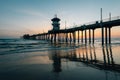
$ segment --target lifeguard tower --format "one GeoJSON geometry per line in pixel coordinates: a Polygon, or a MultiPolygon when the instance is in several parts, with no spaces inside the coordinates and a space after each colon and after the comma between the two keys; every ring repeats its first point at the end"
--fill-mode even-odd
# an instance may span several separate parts
{"type": "Polygon", "coordinates": [[[60,19],[56,17],[58,16],[56,14],[55,17],[52,19],[51,19],[53,27],[53,29],[51,30],[55,31],[60,30],[60,22],[59,24],[60,19]]]}

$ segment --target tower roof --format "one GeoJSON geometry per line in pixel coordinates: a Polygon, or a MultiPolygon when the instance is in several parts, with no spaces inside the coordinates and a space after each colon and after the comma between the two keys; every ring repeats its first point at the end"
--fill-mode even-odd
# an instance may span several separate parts
{"type": "Polygon", "coordinates": [[[58,19],[56,14],[55,17],[52,19],[50,20],[55,21],[60,21],[59,17],[58,19]]]}

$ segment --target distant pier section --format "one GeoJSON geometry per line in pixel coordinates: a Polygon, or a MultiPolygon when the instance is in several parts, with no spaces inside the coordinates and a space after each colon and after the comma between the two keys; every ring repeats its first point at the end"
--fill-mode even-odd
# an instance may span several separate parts
{"type": "Polygon", "coordinates": [[[51,18],[53,28],[46,33],[36,34],[31,35],[27,34],[23,35],[23,38],[26,39],[34,39],[43,40],[47,40],[53,43],[57,43],[62,42],[69,43],[73,42],[74,43],[78,42],[79,43],[83,43],[88,44],[86,43],[92,44],[90,43],[94,44],[95,42],[95,30],[97,29],[101,29],[101,41],[102,45],[107,44],[111,44],[111,31],[112,27],[119,27],[120,25],[120,16],[112,17],[111,18],[111,14],[109,18],[105,19],[101,19],[101,20],[89,23],[78,26],[76,26],[73,28],[64,29],[60,29],[60,20],[57,16],[57,14],[52,20],[51,18]],[[87,31],[88,33],[90,35],[87,35],[87,31]]]}

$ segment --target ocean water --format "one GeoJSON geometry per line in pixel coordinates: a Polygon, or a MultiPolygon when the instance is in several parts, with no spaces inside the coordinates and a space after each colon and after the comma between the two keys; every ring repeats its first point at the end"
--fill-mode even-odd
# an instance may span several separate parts
{"type": "Polygon", "coordinates": [[[73,44],[69,45],[63,44],[65,43],[57,44],[51,44],[50,42],[41,40],[30,40],[16,39],[0,39],[0,55],[12,54],[17,53],[21,53],[34,52],[43,51],[43,52],[47,50],[61,49],[62,50],[66,49],[66,50],[70,48],[70,49],[74,47],[74,45],[73,44]]]}
{"type": "Polygon", "coordinates": [[[77,43],[73,44],[75,43],[51,43],[47,41],[39,40],[34,40],[14,39],[0,39],[0,80],[120,80],[120,38],[113,38],[112,40],[112,44],[110,45],[106,45],[102,46],[101,43],[101,39],[95,39],[95,44],[87,44],[87,45],[75,42],[77,43]]]}

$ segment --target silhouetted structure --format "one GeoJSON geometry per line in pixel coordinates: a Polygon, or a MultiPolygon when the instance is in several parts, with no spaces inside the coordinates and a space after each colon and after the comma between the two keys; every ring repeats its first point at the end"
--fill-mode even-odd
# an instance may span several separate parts
{"type": "MultiPolygon", "coordinates": [[[[29,39],[35,39],[46,40],[56,43],[56,42],[60,42],[62,41],[67,43],[70,42],[70,43],[72,42],[76,43],[76,38],[77,40],[76,33],[77,31],[79,36],[80,32],[78,31],[81,31],[81,43],[85,42],[83,43],[87,44],[87,29],[89,32],[89,43],[93,43],[94,45],[94,40],[95,36],[94,38],[95,33],[95,29],[101,28],[102,38],[102,45],[104,45],[104,43],[109,44],[107,43],[111,44],[111,28],[113,27],[120,26],[120,18],[119,16],[115,17],[112,17],[112,19],[110,15],[110,18],[106,19],[105,19],[98,21],[93,22],[78,26],[73,27],[75,28],[64,29],[60,29],[60,22],[59,24],[60,19],[56,16],[52,19],[51,19],[53,23],[52,22],[53,28],[53,29],[48,31],[48,33],[44,33],[32,35],[30,36],[31,38],[29,39]],[[83,41],[83,33],[84,35],[84,40],[86,41],[83,41]],[[105,31],[104,30],[105,27],[105,31]],[[105,36],[104,33],[105,32],[105,36]],[[92,36],[91,34],[92,32],[92,36]]],[[[78,35],[78,44],[80,39],[80,38],[78,35]]]]}
{"type": "Polygon", "coordinates": [[[59,24],[60,19],[56,17],[58,16],[56,14],[55,17],[52,19],[50,20],[54,23],[52,23],[53,27],[54,28],[51,30],[56,31],[60,30],[60,22],[59,24]]]}
{"type": "Polygon", "coordinates": [[[30,35],[28,34],[26,34],[22,36],[24,37],[22,38],[26,39],[30,39],[30,35]]]}

